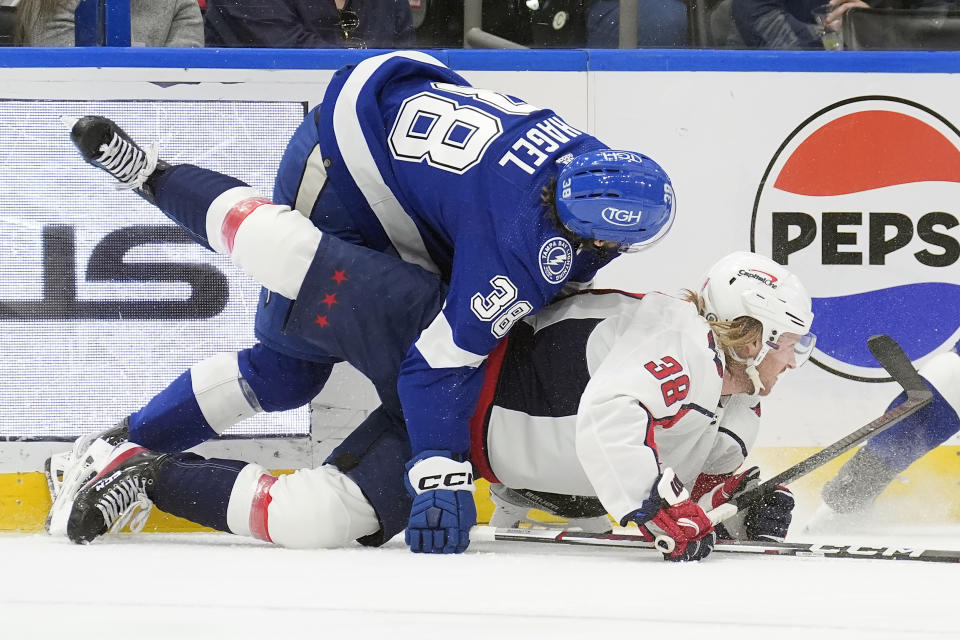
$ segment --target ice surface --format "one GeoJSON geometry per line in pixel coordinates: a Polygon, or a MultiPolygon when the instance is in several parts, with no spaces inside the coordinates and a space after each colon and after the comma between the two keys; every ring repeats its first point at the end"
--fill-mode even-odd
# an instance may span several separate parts
{"type": "MultiPolygon", "coordinates": [[[[417,639],[597,638],[611,634],[626,638],[798,640],[960,638],[957,607],[960,566],[939,563],[714,554],[703,563],[665,564],[655,552],[515,542],[474,543],[462,556],[426,556],[411,554],[398,537],[381,549],[287,550],[222,534],[143,534],[111,536],[84,547],[41,535],[0,536],[3,577],[0,596],[0,637],[7,639],[214,639],[218,638],[417,639]]],[[[960,547],[960,526],[804,534],[803,541],[833,543],[883,543],[947,549],[960,547]]]]}

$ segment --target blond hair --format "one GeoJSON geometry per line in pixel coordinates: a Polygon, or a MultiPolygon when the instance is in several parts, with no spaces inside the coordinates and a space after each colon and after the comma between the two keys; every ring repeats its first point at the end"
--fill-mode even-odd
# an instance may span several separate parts
{"type": "MultiPolygon", "coordinates": [[[[727,367],[733,369],[742,369],[746,366],[737,359],[737,351],[750,345],[760,343],[763,338],[763,326],[757,319],[747,316],[742,316],[731,321],[707,321],[717,340],[717,347],[723,351],[726,359],[727,367]]],[[[701,316],[706,317],[706,306],[703,298],[693,290],[685,289],[683,299],[694,304],[701,316]]]]}
{"type": "Polygon", "coordinates": [[[19,0],[16,11],[16,21],[14,35],[14,43],[18,46],[24,46],[31,43],[31,35],[42,25],[52,19],[58,9],[67,4],[67,0],[19,0]]]}

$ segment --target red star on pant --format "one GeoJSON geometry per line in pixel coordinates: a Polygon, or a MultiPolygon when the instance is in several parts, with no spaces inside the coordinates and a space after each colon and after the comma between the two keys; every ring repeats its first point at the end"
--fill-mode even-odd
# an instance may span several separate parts
{"type": "Polygon", "coordinates": [[[326,327],[330,324],[326,316],[320,315],[318,314],[314,322],[322,327],[326,327]]]}
{"type": "Polygon", "coordinates": [[[329,310],[334,304],[338,304],[338,301],[336,299],[336,294],[325,293],[323,298],[322,303],[327,305],[329,310]]]}
{"type": "Polygon", "coordinates": [[[335,270],[333,275],[331,279],[336,281],[338,285],[349,278],[345,274],[345,270],[335,270]]]}

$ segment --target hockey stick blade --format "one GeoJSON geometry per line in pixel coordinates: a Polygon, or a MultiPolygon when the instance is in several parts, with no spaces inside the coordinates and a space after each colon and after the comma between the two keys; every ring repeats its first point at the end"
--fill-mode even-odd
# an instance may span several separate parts
{"type": "MultiPolygon", "coordinates": [[[[785,542],[739,541],[721,541],[715,545],[714,552],[762,555],[795,556],[830,558],[890,560],[934,562],[960,564],[960,551],[923,549],[918,547],[901,547],[866,545],[839,545],[785,542]]],[[[593,547],[626,548],[660,551],[652,544],[639,535],[614,533],[605,534],[545,529],[513,529],[478,526],[471,531],[471,538],[477,541],[527,542],[560,544],[593,547]]]]}
{"type": "Polygon", "coordinates": [[[897,382],[908,394],[920,395],[925,397],[932,394],[915,368],[898,343],[889,336],[881,334],[872,336],[867,341],[868,348],[876,359],[889,374],[893,381],[897,382]]]}

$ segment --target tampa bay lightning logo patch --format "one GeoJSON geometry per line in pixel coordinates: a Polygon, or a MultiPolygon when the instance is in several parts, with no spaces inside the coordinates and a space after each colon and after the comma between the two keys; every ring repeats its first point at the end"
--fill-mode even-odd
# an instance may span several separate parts
{"type": "Polygon", "coordinates": [[[573,254],[572,246],[565,238],[558,236],[546,241],[541,247],[539,253],[540,272],[549,284],[558,284],[565,281],[570,272],[572,266],[573,254]]]}

